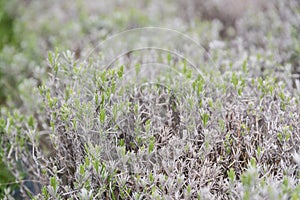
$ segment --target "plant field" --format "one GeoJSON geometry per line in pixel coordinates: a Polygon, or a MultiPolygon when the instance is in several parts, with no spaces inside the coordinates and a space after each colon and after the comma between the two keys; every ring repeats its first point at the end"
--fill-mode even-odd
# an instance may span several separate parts
{"type": "Polygon", "coordinates": [[[297,0],[243,1],[236,3],[232,0],[216,1],[193,0],[159,1],[76,1],[0,1],[0,35],[0,103],[1,107],[0,122],[0,199],[7,199],[246,199],[300,199],[299,173],[300,159],[300,4],[297,0]]]}

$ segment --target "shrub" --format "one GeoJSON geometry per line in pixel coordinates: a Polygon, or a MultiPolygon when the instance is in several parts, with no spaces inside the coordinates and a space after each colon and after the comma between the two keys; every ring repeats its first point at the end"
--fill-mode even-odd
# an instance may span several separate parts
{"type": "MultiPolygon", "coordinates": [[[[251,46],[251,37],[246,30],[253,25],[263,26],[269,23],[268,19],[262,22],[254,19],[247,22],[238,20],[236,30],[241,38],[233,38],[227,41],[215,41],[207,43],[206,52],[195,57],[199,68],[193,68],[187,59],[169,53],[154,51],[133,51],[115,60],[109,65],[104,65],[105,56],[97,53],[84,60],[79,57],[85,55],[86,49],[80,54],[71,51],[49,52],[46,62],[51,67],[42,69],[49,72],[48,79],[37,84],[31,77],[18,84],[20,98],[24,104],[22,108],[1,107],[0,133],[1,157],[12,175],[12,184],[5,184],[2,190],[4,198],[18,197],[36,199],[131,199],[165,199],[169,198],[182,199],[298,199],[300,195],[299,180],[299,94],[291,79],[291,64],[286,54],[279,58],[285,62],[277,62],[275,56],[280,43],[272,43],[276,38],[283,39],[283,33],[270,29],[271,35],[264,45],[255,44],[251,46]]],[[[207,31],[207,38],[220,39],[216,21],[200,26],[206,30],[191,27],[191,32],[198,34],[207,31]]],[[[189,51],[187,58],[196,55],[198,50],[174,40],[172,44],[177,47],[185,46],[189,51]]],[[[135,27],[137,23],[147,23],[147,19],[139,21],[133,16],[143,14],[139,12],[129,17],[135,27]]],[[[114,41],[119,49],[127,49],[130,43],[114,41]]],[[[120,26],[126,26],[126,19],[120,22],[120,26]]],[[[275,13],[275,18],[270,20],[280,21],[275,13]]],[[[165,42],[163,37],[157,44],[165,42]]],[[[83,24],[88,23],[85,19],[81,19],[83,24]]],[[[64,36],[56,38],[63,41],[64,36]]],[[[34,3],[30,6],[40,6],[34,3]]]]}

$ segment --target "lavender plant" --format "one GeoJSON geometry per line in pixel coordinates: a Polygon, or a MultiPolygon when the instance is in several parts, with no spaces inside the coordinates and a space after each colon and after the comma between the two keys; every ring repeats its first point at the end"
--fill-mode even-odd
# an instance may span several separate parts
{"type": "MultiPolygon", "coordinates": [[[[300,199],[299,176],[299,97],[299,90],[295,76],[297,65],[296,53],[299,40],[293,31],[297,30],[299,25],[297,20],[288,21],[293,17],[297,18],[299,6],[296,1],[281,3],[275,0],[264,8],[265,12],[250,19],[251,13],[244,15],[240,13],[228,24],[224,20],[190,23],[188,32],[198,37],[205,32],[210,41],[203,41],[204,51],[198,54],[199,50],[186,44],[173,43],[177,50],[182,46],[187,49],[183,58],[171,51],[130,51],[106,65],[105,50],[109,51],[109,45],[99,50],[102,54],[89,55],[86,49],[79,51],[50,51],[45,62],[45,71],[49,72],[47,79],[41,81],[40,86],[34,88],[38,93],[30,97],[24,90],[35,85],[30,78],[19,85],[21,91],[20,95],[27,109],[1,107],[0,133],[1,157],[16,180],[6,184],[2,196],[7,199],[21,197],[29,199],[300,199]],[[223,35],[222,25],[234,28],[233,34],[223,35]],[[29,114],[31,102],[34,96],[36,111],[29,114]],[[269,27],[272,21],[278,23],[275,27],[269,27]]],[[[194,14],[195,16],[188,15],[189,19],[208,20],[222,18],[194,14]]],[[[126,42],[119,42],[115,37],[110,44],[120,49],[127,49],[126,42]]],[[[147,23],[147,18],[139,22],[133,15],[128,26],[133,27],[140,23],[147,23]]],[[[112,21],[118,21],[120,26],[126,26],[117,14],[112,21]]],[[[154,41],[149,37],[142,38],[150,43],[154,41]]],[[[138,5],[150,9],[152,4],[138,5]]],[[[214,8],[205,3],[204,9],[214,8]]],[[[83,17],[81,23],[86,24],[88,20],[83,17]]],[[[84,16],[84,9],[79,12],[84,16]]]]}

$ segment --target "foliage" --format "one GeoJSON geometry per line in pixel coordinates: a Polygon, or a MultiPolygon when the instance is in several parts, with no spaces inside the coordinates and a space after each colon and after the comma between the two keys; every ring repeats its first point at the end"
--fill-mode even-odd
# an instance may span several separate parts
{"type": "MultiPolygon", "coordinates": [[[[0,172],[0,198],[51,199],[252,199],[300,199],[299,176],[300,161],[299,156],[300,134],[299,119],[299,89],[297,78],[299,39],[295,33],[299,28],[299,2],[291,0],[285,3],[275,0],[259,9],[264,10],[255,15],[249,11],[226,19],[218,9],[214,17],[211,11],[222,4],[191,1],[192,3],[177,1],[167,6],[162,1],[148,1],[135,1],[125,4],[112,1],[98,6],[102,13],[95,12],[93,7],[80,1],[71,4],[58,1],[52,3],[31,1],[15,10],[23,15],[15,15],[7,30],[12,32],[17,43],[6,40],[1,51],[0,75],[3,95],[0,124],[0,156],[5,170],[0,172]],[[111,34],[123,29],[146,26],[152,23],[163,26],[167,24],[189,34],[197,37],[205,49],[204,53],[198,53],[199,49],[173,41],[171,47],[179,51],[181,46],[188,48],[187,55],[180,57],[172,52],[144,51],[140,50],[132,51],[106,65],[107,53],[110,49],[96,49],[90,54],[90,49],[111,34]],[[205,14],[189,14],[191,4],[195,10],[199,5],[205,14]],[[195,55],[197,59],[197,69],[187,60],[195,55]],[[160,20],[163,15],[158,4],[168,9],[166,15],[160,20]],[[181,18],[174,20],[174,13],[179,13],[181,18]],[[33,20],[38,15],[40,20],[33,20]],[[42,56],[48,57],[43,61],[42,56]],[[151,61],[147,63],[145,57],[151,61]],[[53,16],[54,9],[57,14],[53,16]]],[[[117,36],[108,45],[117,44],[118,49],[128,49],[132,42],[118,41],[117,36]]],[[[157,43],[165,44],[167,36],[157,43]]],[[[151,42],[151,35],[143,39],[151,42]]]]}

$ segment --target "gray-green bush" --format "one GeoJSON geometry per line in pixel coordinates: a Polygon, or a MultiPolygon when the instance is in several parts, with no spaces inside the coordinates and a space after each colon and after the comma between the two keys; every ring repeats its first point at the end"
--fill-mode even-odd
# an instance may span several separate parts
{"type": "MultiPolygon", "coordinates": [[[[14,178],[2,188],[1,195],[6,198],[21,196],[33,199],[166,199],[170,198],[213,199],[299,199],[300,194],[299,179],[299,87],[293,78],[297,67],[297,52],[299,39],[295,32],[298,28],[299,4],[292,0],[287,3],[273,1],[264,12],[250,18],[250,13],[235,20],[234,34],[227,38],[222,35],[222,26],[227,24],[221,21],[200,21],[206,17],[201,15],[189,16],[196,21],[187,25],[184,20],[178,19],[177,24],[182,23],[182,30],[198,37],[206,50],[205,54],[199,54],[201,74],[185,60],[172,54],[151,51],[143,52],[137,51],[128,56],[128,62],[116,61],[108,68],[100,64],[104,58],[93,54],[89,59],[85,59],[90,45],[97,44],[97,40],[118,29],[113,25],[124,27],[133,27],[145,25],[155,18],[151,17],[151,13],[133,12],[129,18],[122,9],[112,18],[106,16],[106,22],[97,23],[94,16],[89,18],[84,6],[79,11],[81,18],[74,21],[73,26],[62,30],[58,36],[51,39],[53,45],[69,46],[81,34],[85,35],[82,43],[71,51],[50,51],[40,68],[43,74],[49,73],[46,80],[41,77],[38,84],[32,76],[19,78],[17,95],[22,103],[16,108],[11,104],[6,107],[1,107],[0,133],[1,157],[14,178]],[[158,63],[143,63],[141,58],[146,54],[150,57],[154,57],[158,63]],[[98,24],[103,32],[97,37],[98,24]],[[65,39],[70,32],[74,33],[69,40],[65,39]],[[215,64],[213,71],[204,67],[210,67],[215,64]],[[208,53],[212,61],[207,58],[208,53]]],[[[4,61],[8,64],[38,62],[25,53],[16,54],[14,49],[4,61]]],[[[41,26],[32,26],[41,42],[48,37],[41,26]]],[[[52,25],[45,22],[45,26],[49,32],[60,28],[59,22],[52,25]]],[[[154,9],[150,2],[139,5],[142,9],[154,9]]],[[[44,5],[36,2],[29,5],[31,9],[40,8],[44,5]]],[[[40,19],[49,19],[49,13],[45,13],[40,19]]],[[[174,19],[165,19],[160,23],[168,23],[174,19]]],[[[126,48],[126,42],[120,44],[120,48],[126,48]]],[[[168,13],[172,16],[173,6],[168,13]]],[[[35,16],[27,13],[29,19],[35,16]]]]}

